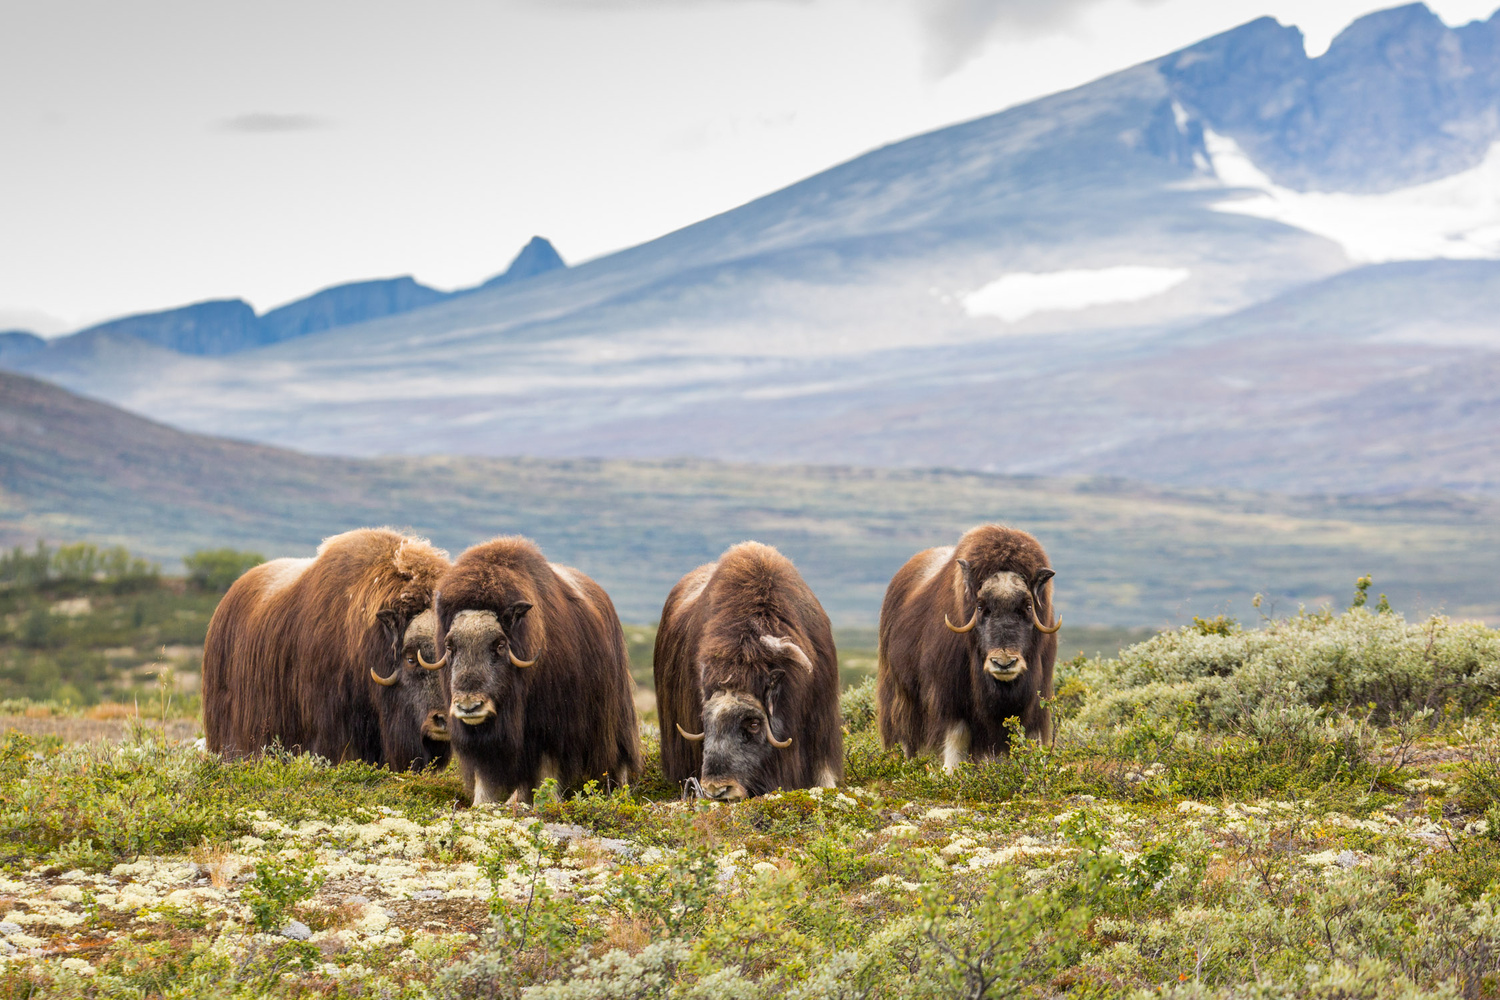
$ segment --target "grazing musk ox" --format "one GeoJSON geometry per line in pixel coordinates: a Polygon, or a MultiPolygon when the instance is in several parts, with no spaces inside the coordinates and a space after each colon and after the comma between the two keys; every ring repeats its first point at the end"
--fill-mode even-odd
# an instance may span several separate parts
{"type": "Polygon", "coordinates": [[[749,541],[728,549],[717,562],[692,570],[669,592],[655,642],[654,672],[662,734],[662,766],[666,776],[680,783],[696,778],[702,796],[730,802],[781,788],[834,787],[843,775],[843,758],[837,658],[828,616],[791,562],[772,547],[749,541]]]}
{"type": "Polygon", "coordinates": [[[993,756],[1007,751],[1009,736],[1004,720],[1017,716],[1029,737],[1051,742],[1051,718],[1042,701],[1052,696],[1059,621],[1052,625],[1052,571],[1041,545],[1028,533],[995,525],[982,525],[967,532],[955,547],[934,548],[918,553],[895,574],[887,590],[880,616],[877,693],[879,730],[886,748],[899,743],[908,757],[922,750],[942,748],[945,768],[951,770],[970,755],[993,756]]]}
{"type": "Polygon", "coordinates": [[[404,769],[446,764],[450,753],[441,679],[418,665],[418,653],[434,654],[435,621],[430,610],[434,585],[450,565],[447,555],[421,539],[407,537],[388,529],[360,529],[326,539],[313,559],[278,559],[250,569],[233,584],[214,612],[206,637],[202,673],[205,732],[208,749],[234,756],[253,754],[276,742],[289,749],[318,754],[336,762],[358,760],[404,769]]]}
{"type": "Polygon", "coordinates": [[[505,801],[514,794],[527,801],[545,779],[554,777],[565,792],[589,780],[624,785],[641,769],[640,741],[623,630],[609,596],[594,581],[576,569],[549,563],[532,541],[519,537],[502,537],[466,550],[440,582],[435,606],[443,656],[438,662],[451,694],[452,743],[474,804],[505,801]]]}

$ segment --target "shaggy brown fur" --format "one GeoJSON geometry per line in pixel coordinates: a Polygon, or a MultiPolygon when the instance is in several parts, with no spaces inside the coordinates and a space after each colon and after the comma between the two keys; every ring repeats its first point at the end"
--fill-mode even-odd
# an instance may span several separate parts
{"type": "Polygon", "coordinates": [[[1043,547],[1028,533],[995,525],[984,525],[968,531],[956,545],[917,553],[892,579],[883,602],[879,627],[878,722],[886,747],[899,743],[908,754],[939,748],[956,758],[1002,754],[1009,747],[1005,719],[1017,716],[1029,737],[1051,742],[1051,715],[1041,702],[1052,696],[1057,639],[1032,627],[1028,611],[1031,602],[1042,624],[1053,625],[1051,573],[1043,547]],[[1013,680],[999,681],[984,671],[990,651],[1001,647],[1014,652],[1025,664],[1024,672],[1013,680]],[[979,607],[979,624],[967,634],[956,634],[944,624],[944,615],[961,628],[979,607]],[[1002,585],[1017,579],[1008,575],[1014,572],[1022,585],[1006,591],[1002,585]]]}
{"type": "Polygon", "coordinates": [[[279,559],[250,569],[232,586],[212,616],[204,649],[202,691],[207,746],[230,756],[256,753],[277,741],[287,749],[318,754],[337,762],[355,759],[402,769],[447,761],[447,743],[423,739],[423,730],[443,708],[441,685],[435,675],[404,665],[403,644],[409,622],[431,604],[434,585],[450,564],[446,554],[423,540],[382,528],[356,530],[326,539],[313,559],[279,559]],[[385,678],[400,671],[403,680],[387,688],[376,684],[370,675],[372,668],[385,678]]]}
{"type": "Polygon", "coordinates": [[[661,729],[663,772],[675,782],[697,777],[707,786],[716,778],[739,783],[738,793],[753,795],[775,790],[831,785],[843,778],[843,759],[837,657],[828,616],[793,564],[775,549],[752,541],[729,548],[718,561],[689,572],[671,591],[664,606],[655,645],[654,672],[661,729]],[[705,727],[704,708],[718,694],[750,710],[735,721],[751,727],[744,737],[738,727],[718,741],[712,726],[705,727]],[[762,725],[780,739],[793,738],[792,746],[779,750],[762,737],[762,725]],[[784,647],[776,650],[763,639],[790,639],[809,663],[784,647]],[[690,741],[678,734],[678,725],[691,734],[706,733],[705,742],[690,741]]]}
{"type": "Polygon", "coordinates": [[[437,604],[439,643],[451,660],[442,672],[454,706],[484,700],[494,714],[481,722],[465,723],[458,708],[449,711],[453,745],[475,801],[503,801],[516,791],[524,798],[547,777],[555,777],[566,792],[593,778],[603,786],[626,782],[641,771],[641,749],[623,629],[607,593],[580,571],[549,563],[531,540],[505,536],[466,550],[440,583],[437,604]],[[487,641],[467,643],[454,629],[455,618],[470,611],[467,619],[489,621],[487,641]],[[536,663],[526,668],[513,667],[505,651],[536,663]]]}

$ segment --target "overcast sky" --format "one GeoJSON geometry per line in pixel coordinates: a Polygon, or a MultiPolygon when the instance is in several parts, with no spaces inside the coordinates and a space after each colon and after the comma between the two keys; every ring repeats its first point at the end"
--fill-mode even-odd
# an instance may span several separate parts
{"type": "MultiPolygon", "coordinates": [[[[100,319],[215,297],[244,297],[261,311],[339,281],[406,274],[445,289],[473,283],[497,272],[532,234],[548,236],[571,263],[643,241],[719,212],[882,144],[1082,83],[1267,13],[1302,28],[1315,54],[1354,16],[1386,5],[1362,0],[554,0],[127,0],[0,0],[0,324],[54,333],[100,319]]],[[[1450,25],[1489,15],[1497,0],[1440,0],[1430,4],[1450,25]]]]}

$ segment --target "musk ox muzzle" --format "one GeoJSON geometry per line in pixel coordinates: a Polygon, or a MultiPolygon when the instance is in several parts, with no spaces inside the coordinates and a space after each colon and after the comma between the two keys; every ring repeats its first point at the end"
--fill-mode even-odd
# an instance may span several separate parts
{"type": "Polygon", "coordinates": [[[987,653],[983,668],[986,674],[997,681],[1008,682],[1016,680],[1026,672],[1028,664],[1024,654],[1020,650],[1006,649],[994,649],[987,653]]]}
{"type": "Polygon", "coordinates": [[[450,706],[449,713],[453,718],[469,726],[481,725],[496,716],[497,710],[494,700],[489,696],[481,694],[456,693],[450,706]]]}

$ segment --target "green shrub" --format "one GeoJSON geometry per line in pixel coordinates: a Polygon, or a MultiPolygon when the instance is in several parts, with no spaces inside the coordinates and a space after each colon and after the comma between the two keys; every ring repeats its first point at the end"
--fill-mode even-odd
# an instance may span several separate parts
{"type": "Polygon", "coordinates": [[[1076,718],[1084,726],[1105,727],[1138,719],[1172,720],[1184,704],[1192,706],[1201,725],[1231,731],[1258,709],[1292,707],[1371,708],[1377,720],[1386,721],[1417,709],[1477,711],[1500,693],[1500,633],[1477,623],[1455,623],[1439,615],[1416,625],[1393,613],[1372,613],[1359,606],[1343,614],[1319,613],[1272,621],[1261,630],[1239,631],[1191,626],[1161,634],[1121,651],[1117,659],[1085,661],[1076,671],[1090,695],[1076,718]]]}
{"type": "Polygon", "coordinates": [[[876,678],[867,676],[862,682],[843,691],[840,700],[840,708],[844,727],[848,733],[858,733],[873,728],[877,719],[876,678]]]}
{"type": "Polygon", "coordinates": [[[223,593],[248,569],[265,562],[265,557],[257,553],[222,548],[211,550],[198,550],[184,557],[183,561],[190,583],[202,591],[223,593]]]}
{"type": "Polygon", "coordinates": [[[327,877],[317,870],[316,859],[308,856],[275,855],[257,863],[253,877],[241,896],[251,910],[254,922],[262,932],[271,933],[285,927],[293,906],[314,896],[327,877]]]}

